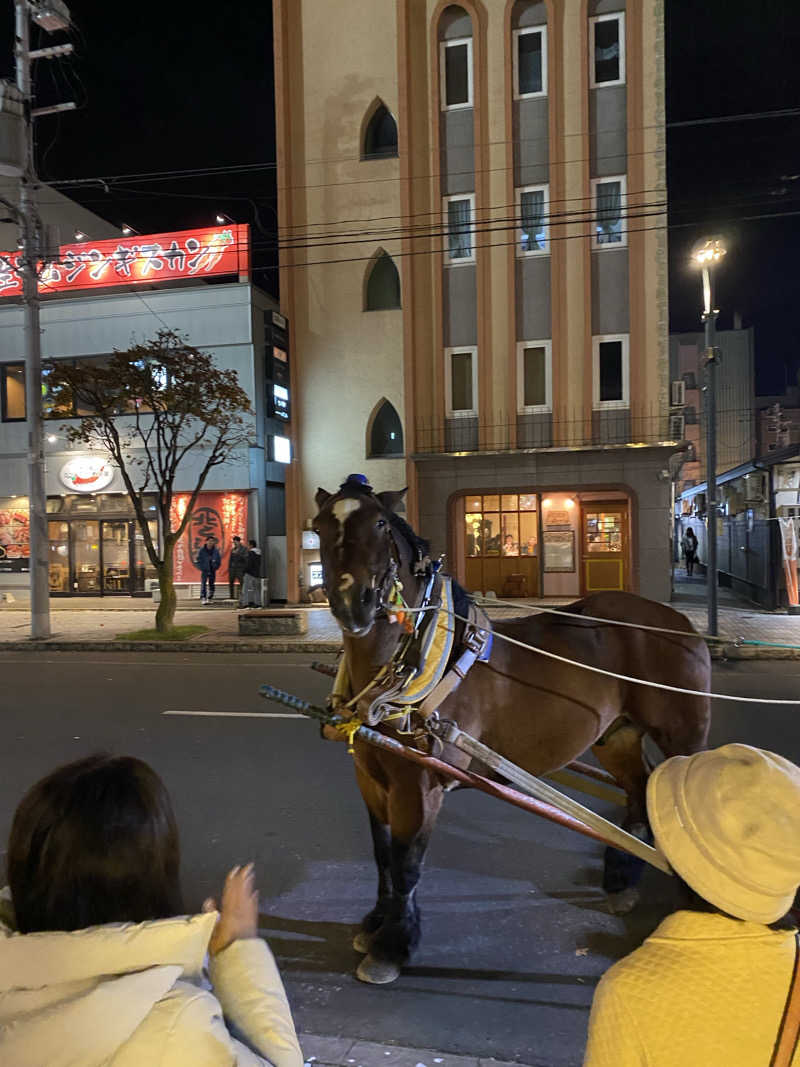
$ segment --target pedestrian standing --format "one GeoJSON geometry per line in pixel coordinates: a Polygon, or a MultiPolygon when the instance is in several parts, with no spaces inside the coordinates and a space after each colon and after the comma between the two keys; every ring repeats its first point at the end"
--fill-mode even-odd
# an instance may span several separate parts
{"type": "Polygon", "coordinates": [[[240,537],[237,535],[233,537],[233,544],[229,561],[229,599],[236,599],[235,587],[238,581],[240,596],[248,558],[248,549],[242,542],[240,537]]]}
{"type": "Polygon", "coordinates": [[[261,551],[257,546],[256,541],[251,539],[249,543],[249,549],[240,602],[241,607],[261,607],[259,583],[261,576],[261,551]]]}
{"type": "Polygon", "coordinates": [[[693,570],[697,555],[697,548],[698,544],[697,539],[691,527],[688,527],[685,533],[681,539],[681,545],[684,555],[687,576],[691,577],[693,574],[693,570]]]}
{"type": "Polygon", "coordinates": [[[199,551],[196,564],[201,573],[201,604],[209,604],[214,599],[216,573],[220,566],[221,560],[220,554],[216,544],[216,540],[213,536],[209,536],[199,551]]]}
{"type": "Polygon", "coordinates": [[[800,993],[796,970],[800,957],[800,943],[790,911],[800,882],[800,768],[779,755],[742,744],[729,744],[718,749],[665,760],[650,776],[647,786],[647,811],[655,842],[676,873],[683,900],[639,948],[612,967],[601,980],[594,995],[584,1067],[747,1067],[800,1064],[788,1024],[797,1012],[787,1010],[790,992],[800,993]],[[788,1054],[769,1059],[779,1040],[790,1043],[788,1054]]]}
{"type": "Polygon", "coordinates": [[[252,864],[230,870],[219,903],[208,898],[199,914],[185,914],[179,878],[179,837],[173,809],[163,782],[148,765],[135,758],[97,755],[60,767],[30,789],[15,812],[6,857],[10,887],[0,893],[0,1063],[7,1065],[102,1065],[122,1067],[302,1067],[303,1059],[281,978],[269,947],[258,935],[258,898],[252,864]]]}

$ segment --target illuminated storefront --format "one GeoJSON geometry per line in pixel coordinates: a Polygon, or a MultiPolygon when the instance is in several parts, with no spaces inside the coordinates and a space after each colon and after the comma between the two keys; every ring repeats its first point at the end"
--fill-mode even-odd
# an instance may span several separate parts
{"type": "MultiPolygon", "coordinates": [[[[112,352],[151,340],[166,327],[213,355],[219,369],[235,372],[254,409],[247,443],[210,471],[186,531],[174,550],[176,585],[193,588],[200,576],[194,563],[203,540],[211,533],[218,539],[223,564],[217,578],[225,584],[233,535],[258,541],[274,599],[286,596],[285,479],[285,452],[274,441],[291,441],[288,325],[273,299],[249,283],[249,227],[232,224],[193,230],[64,245],[54,260],[43,265],[40,280],[43,358],[101,364],[112,352]]],[[[43,377],[50,592],[56,596],[147,596],[156,578],[123,478],[106,454],[70,443],[66,432],[69,420],[88,413],[78,410],[55,412],[48,405],[46,373],[43,377]]],[[[27,485],[23,314],[16,252],[0,254],[0,324],[5,342],[0,360],[0,589],[27,589],[30,569],[27,485]]],[[[172,522],[183,514],[201,467],[202,450],[191,452],[176,478],[172,522]]],[[[160,551],[163,541],[156,498],[151,494],[144,497],[149,533],[160,551]]]]}
{"type": "Polygon", "coordinates": [[[568,491],[477,493],[458,497],[454,504],[456,520],[456,550],[459,577],[469,591],[493,592],[499,597],[577,596],[600,591],[630,589],[631,559],[630,501],[627,493],[611,490],[604,492],[568,491]]]}

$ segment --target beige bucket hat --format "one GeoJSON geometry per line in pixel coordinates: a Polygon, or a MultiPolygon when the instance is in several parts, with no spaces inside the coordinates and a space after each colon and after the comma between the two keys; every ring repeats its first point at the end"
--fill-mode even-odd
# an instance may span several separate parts
{"type": "Polygon", "coordinates": [[[647,785],[648,814],[656,843],[678,875],[703,898],[730,915],[767,925],[783,916],[791,907],[800,881],[800,768],[778,754],[741,744],[729,744],[717,749],[668,759],[653,771],[647,785]]]}

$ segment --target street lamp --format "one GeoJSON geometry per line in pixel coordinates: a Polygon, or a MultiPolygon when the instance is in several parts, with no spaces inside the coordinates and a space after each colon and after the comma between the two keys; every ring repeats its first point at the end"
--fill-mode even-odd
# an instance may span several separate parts
{"type": "Polygon", "coordinates": [[[715,346],[716,319],[719,312],[714,306],[712,281],[714,269],[720,264],[726,254],[725,242],[721,237],[709,237],[696,242],[692,252],[692,260],[702,270],[703,298],[703,310],[701,316],[705,331],[705,355],[706,383],[705,387],[707,494],[707,585],[708,633],[715,637],[718,632],[717,520],[718,522],[716,471],[716,374],[719,361],[719,353],[715,346]]]}

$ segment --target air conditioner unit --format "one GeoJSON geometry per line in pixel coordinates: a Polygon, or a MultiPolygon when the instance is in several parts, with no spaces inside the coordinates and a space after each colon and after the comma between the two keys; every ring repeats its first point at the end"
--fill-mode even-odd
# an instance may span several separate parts
{"type": "Polygon", "coordinates": [[[685,382],[681,379],[672,381],[671,386],[671,407],[682,407],[685,403],[685,382]]]}
{"type": "MultiPolygon", "coordinates": [[[[684,440],[685,430],[685,420],[683,415],[670,415],[669,420],[669,439],[679,441],[684,440]]],[[[678,384],[684,385],[682,383],[673,383],[673,385],[678,384]]]]}

